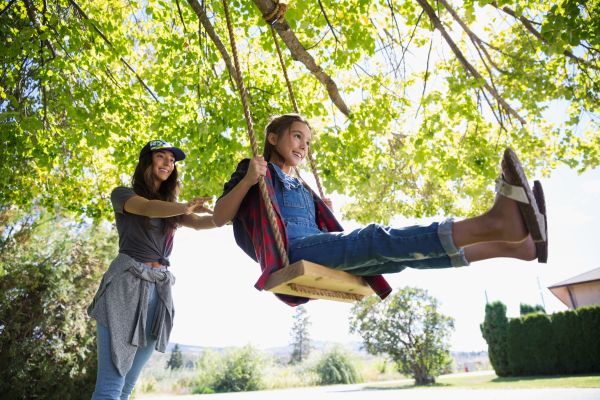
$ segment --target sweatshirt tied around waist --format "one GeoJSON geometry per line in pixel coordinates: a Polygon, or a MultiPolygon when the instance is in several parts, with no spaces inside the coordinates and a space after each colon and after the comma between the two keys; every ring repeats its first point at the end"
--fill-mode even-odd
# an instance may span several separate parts
{"type": "Polygon", "coordinates": [[[175,277],[165,269],[157,269],[149,268],[127,255],[120,253],[113,261],[103,277],[98,290],[92,303],[88,308],[88,315],[107,328],[110,332],[112,360],[120,375],[124,376],[132,366],[137,348],[146,346],[146,327],[148,303],[148,291],[151,284],[155,285],[159,300],[152,324],[151,335],[157,338],[155,350],[165,353],[173,325],[174,311],[171,288],[175,281],[175,277]]]}

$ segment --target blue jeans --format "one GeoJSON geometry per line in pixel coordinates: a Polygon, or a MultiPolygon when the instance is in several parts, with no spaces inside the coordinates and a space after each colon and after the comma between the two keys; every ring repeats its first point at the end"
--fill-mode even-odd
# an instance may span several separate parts
{"type": "Polygon", "coordinates": [[[428,226],[411,226],[399,229],[373,224],[351,231],[323,233],[290,239],[288,248],[290,264],[302,259],[363,276],[401,272],[407,267],[422,269],[457,267],[469,265],[462,250],[455,247],[452,237],[452,220],[448,219],[440,223],[434,223],[428,226]]]}
{"type": "Polygon", "coordinates": [[[151,283],[148,294],[149,298],[147,319],[146,326],[147,338],[147,346],[138,348],[131,368],[125,376],[121,376],[114,365],[111,356],[111,348],[110,337],[108,328],[97,322],[97,343],[98,365],[96,386],[91,400],[127,400],[132,392],[136,382],[144,366],[152,354],[155,348],[156,338],[150,335],[154,315],[159,299],[154,284],[151,283]]]}

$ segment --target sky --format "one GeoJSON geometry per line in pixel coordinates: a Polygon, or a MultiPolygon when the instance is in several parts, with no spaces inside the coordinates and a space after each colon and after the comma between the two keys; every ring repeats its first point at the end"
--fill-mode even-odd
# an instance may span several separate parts
{"type": "MultiPolygon", "coordinates": [[[[507,259],[489,260],[475,263],[468,267],[445,270],[408,270],[386,276],[394,290],[404,286],[421,287],[441,303],[440,312],[455,319],[455,326],[450,343],[451,351],[476,351],[487,350],[487,345],[481,335],[479,326],[484,318],[486,301],[501,301],[506,305],[509,318],[519,316],[519,303],[544,305],[549,313],[568,309],[546,287],[587,271],[600,267],[600,260],[597,255],[598,235],[596,227],[600,226],[600,219],[597,207],[600,202],[600,169],[588,171],[580,175],[566,168],[559,168],[548,178],[541,179],[545,191],[548,214],[549,259],[547,264],[507,259]]],[[[182,228],[177,232],[171,262],[176,281],[173,291],[176,312],[171,342],[197,346],[220,347],[251,345],[259,349],[290,345],[294,310],[277,299],[272,293],[255,289],[254,284],[260,273],[260,266],[249,258],[235,243],[231,225],[216,229],[198,231],[182,228]]],[[[342,343],[361,342],[360,335],[348,333],[351,304],[317,299],[305,305],[311,322],[309,333],[312,340],[342,343]]],[[[417,219],[396,218],[391,225],[402,226],[417,223],[428,223],[441,218],[417,219]]],[[[336,213],[345,229],[357,227],[356,223],[344,220],[336,213]]],[[[332,195],[335,209],[337,198],[332,195]]],[[[529,177],[531,183],[539,177],[529,177]]]]}

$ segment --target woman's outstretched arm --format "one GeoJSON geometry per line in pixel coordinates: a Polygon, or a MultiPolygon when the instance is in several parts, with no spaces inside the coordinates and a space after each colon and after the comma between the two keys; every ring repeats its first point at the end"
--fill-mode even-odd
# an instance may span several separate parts
{"type": "Polygon", "coordinates": [[[154,218],[166,218],[181,215],[187,215],[204,210],[204,203],[211,198],[196,198],[187,203],[181,203],[158,200],[149,200],[141,196],[136,195],[128,198],[124,205],[124,210],[129,213],[154,218]]]}

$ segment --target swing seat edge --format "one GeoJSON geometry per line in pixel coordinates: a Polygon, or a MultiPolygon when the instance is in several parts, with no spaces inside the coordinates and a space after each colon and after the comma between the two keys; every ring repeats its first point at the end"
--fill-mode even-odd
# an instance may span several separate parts
{"type": "Polygon", "coordinates": [[[274,293],[306,297],[314,299],[323,299],[346,302],[355,302],[375,293],[361,277],[304,260],[301,260],[286,267],[271,273],[265,285],[264,289],[274,293]]]}

